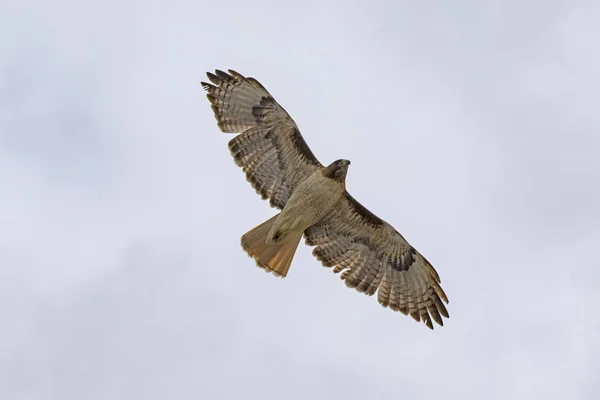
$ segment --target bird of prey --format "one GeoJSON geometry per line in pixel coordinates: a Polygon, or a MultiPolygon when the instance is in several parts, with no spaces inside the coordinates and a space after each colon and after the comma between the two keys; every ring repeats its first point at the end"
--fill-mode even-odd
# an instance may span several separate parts
{"type": "Polygon", "coordinates": [[[345,182],[350,161],[342,159],[333,162],[327,166],[322,165],[309,148],[294,121],[262,84],[255,79],[230,70],[226,73],[217,69],[214,74],[208,71],[207,76],[211,83],[202,82],[220,130],[226,133],[240,133],[228,142],[228,146],[236,164],[241,167],[247,179],[260,196],[281,212],[242,235],[241,246],[254,259],[259,267],[278,276],[286,277],[299,243],[303,235],[308,246],[316,246],[312,253],[325,267],[333,267],[334,273],[340,273],[347,286],[371,296],[377,291],[380,305],[403,313],[433,329],[432,320],[443,327],[442,317],[449,318],[446,306],[448,299],[440,285],[440,278],[434,267],[389,224],[369,211],[348,193],[345,182]]]}

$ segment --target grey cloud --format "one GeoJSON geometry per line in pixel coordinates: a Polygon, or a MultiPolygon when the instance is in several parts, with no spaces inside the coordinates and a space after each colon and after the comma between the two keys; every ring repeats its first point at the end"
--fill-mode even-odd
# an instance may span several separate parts
{"type": "Polygon", "coordinates": [[[0,15],[0,309],[3,329],[0,334],[0,397],[10,399],[67,398],[304,398],[309,397],[516,398],[595,398],[600,344],[596,334],[600,320],[593,311],[598,299],[598,180],[597,57],[591,52],[599,7],[577,2],[471,3],[352,2],[260,3],[144,2],[83,4],[68,1],[3,3],[0,15]],[[325,163],[340,157],[352,159],[348,188],[363,204],[398,228],[436,266],[450,300],[450,320],[435,332],[378,305],[376,299],[352,292],[301,245],[288,278],[276,279],[258,269],[239,247],[239,236],[274,213],[255,194],[229,156],[225,143],[232,137],[219,133],[199,82],[213,68],[232,68],[259,79],[293,116],[316,155],[325,163]]]}

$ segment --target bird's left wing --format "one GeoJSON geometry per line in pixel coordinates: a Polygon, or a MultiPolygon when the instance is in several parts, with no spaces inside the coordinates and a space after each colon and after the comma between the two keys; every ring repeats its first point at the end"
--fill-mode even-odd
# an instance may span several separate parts
{"type": "Polygon", "coordinates": [[[313,254],[324,266],[333,267],[336,274],[342,271],[341,277],[347,286],[371,296],[378,290],[378,300],[381,305],[411,316],[417,321],[422,321],[433,330],[431,319],[443,326],[442,317],[450,317],[443,302],[448,303],[448,299],[440,285],[440,278],[433,266],[390,225],[369,211],[346,192],[332,212],[317,224],[310,227],[305,231],[306,243],[315,247],[313,254]]]}
{"type": "Polygon", "coordinates": [[[266,89],[263,85],[253,78],[244,76],[232,70],[227,73],[216,69],[215,73],[206,73],[212,83],[202,82],[219,127],[225,133],[240,133],[229,142],[229,149],[237,165],[241,167],[252,186],[263,199],[269,199],[271,206],[282,209],[298,184],[311,175],[321,165],[304,140],[295,122],[266,89]]]}

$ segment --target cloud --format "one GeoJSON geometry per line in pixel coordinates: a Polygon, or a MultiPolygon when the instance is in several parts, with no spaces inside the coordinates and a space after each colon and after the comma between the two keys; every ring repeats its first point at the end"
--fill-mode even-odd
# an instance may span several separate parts
{"type": "Polygon", "coordinates": [[[599,9],[595,5],[564,2],[487,4],[329,3],[308,2],[294,7],[275,2],[212,4],[185,1],[81,4],[67,0],[56,2],[5,2],[0,10],[0,271],[2,330],[0,334],[0,397],[64,399],[234,397],[291,398],[321,397],[508,398],[593,398],[600,343],[594,334],[600,323],[593,310],[598,278],[598,178],[597,59],[592,49],[599,9]],[[391,223],[436,266],[450,299],[448,324],[434,331],[379,306],[376,300],[347,289],[332,271],[319,265],[306,246],[300,246],[288,278],[278,280],[256,268],[239,247],[239,236],[275,213],[257,197],[227,153],[228,136],[219,132],[199,82],[213,68],[231,68],[260,80],[292,115],[317,157],[325,163],[341,157],[353,160],[347,183],[352,194],[368,208],[391,223]]]}

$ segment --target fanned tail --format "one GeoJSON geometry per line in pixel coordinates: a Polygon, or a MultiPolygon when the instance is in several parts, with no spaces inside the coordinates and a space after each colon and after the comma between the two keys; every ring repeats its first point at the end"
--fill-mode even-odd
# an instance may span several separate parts
{"type": "Polygon", "coordinates": [[[242,236],[241,241],[242,248],[256,261],[257,266],[266,270],[266,272],[270,272],[277,276],[285,277],[290,267],[297,248],[303,233],[302,231],[298,232],[291,231],[278,241],[273,241],[267,240],[269,233],[274,222],[279,214],[278,214],[252,229],[242,236]]]}

